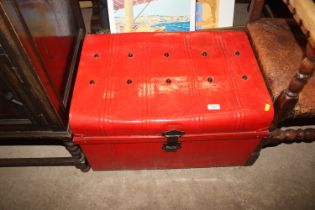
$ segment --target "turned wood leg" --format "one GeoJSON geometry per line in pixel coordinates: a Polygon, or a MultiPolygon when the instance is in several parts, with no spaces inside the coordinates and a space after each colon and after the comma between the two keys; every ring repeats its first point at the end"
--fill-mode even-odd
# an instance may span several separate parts
{"type": "Polygon", "coordinates": [[[305,85],[314,72],[315,66],[315,50],[308,42],[306,50],[306,56],[303,60],[299,70],[289,83],[289,87],[280,94],[276,100],[274,105],[275,109],[275,114],[273,126],[274,127],[281,121],[291,116],[295,106],[298,102],[299,94],[303,89],[305,85]]]}
{"type": "Polygon", "coordinates": [[[277,129],[275,130],[270,133],[269,138],[264,139],[262,143],[263,144],[262,146],[264,147],[277,145],[286,142],[286,143],[301,142],[311,142],[315,140],[315,129],[313,128],[302,128],[297,129],[285,129],[287,130],[277,129]]]}
{"type": "Polygon", "coordinates": [[[70,139],[71,140],[67,139],[63,141],[66,148],[74,159],[75,159],[75,164],[76,168],[80,169],[82,172],[86,172],[89,171],[90,167],[86,160],[85,156],[82,151],[81,148],[70,139]]]}

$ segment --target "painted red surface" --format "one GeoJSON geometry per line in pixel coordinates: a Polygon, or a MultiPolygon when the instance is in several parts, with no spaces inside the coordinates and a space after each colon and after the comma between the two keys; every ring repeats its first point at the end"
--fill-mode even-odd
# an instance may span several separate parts
{"type": "Polygon", "coordinates": [[[86,36],[84,43],[70,111],[70,126],[75,136],[74,141],[80,144],[94,170],[111,169],[175,168],[238,165],[243,165],[259,143],[261,138],[267,135],[267,130],[273,118],[273,110],[272,103],[246,34],[242,32],[218,31],[214,32],[170,33],[148,33],[101,35],[90,35],[86,36]],[[161,149],[166,140],[162,133],[170,130],[177,130],[184,131],[185,135],[181,137],[182,147],[176,152],[167,152],[161,149]],[[128,80],[132,81],[129,85],[128,80]]]}
{"type": "Polygon", "coordinates": [[[74,36],[64,36],[60,37],[54,36],[48,36],[44,37],[35,37],[34,40],[39,52],[44,65],[45,65],[48,74],[58,94],[63,97],[64,88],[68,74],[67,70],[68,70],[70,65],[69,61],[71,61],[72,51],[74,40],[74,36]]]}
{"type": "Polygon", "coordinates": [[[68,70],[70,66],[69,60],[71,62],[72,51],[74,40],[74,36],[41,36],[33,37],[33,39],[38,55],[35,54],[33,47],[26,37],[20,36],[21,40],[26,51],[31,60],[31,61],[40,80],[47,93],[47,95],[50,99],[56,111],[60,111],[64,107],[61,103],[64,92],[66,81],[68,77],[68,70]],[[39,60],[38,56],[41,58],[39,60]]]}

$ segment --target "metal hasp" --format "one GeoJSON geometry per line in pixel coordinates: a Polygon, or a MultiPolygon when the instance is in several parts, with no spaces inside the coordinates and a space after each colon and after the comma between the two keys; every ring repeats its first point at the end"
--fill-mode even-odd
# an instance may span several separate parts
{"type": "Polygon", "coordinates": [[[184,135],[185,134],[184,132],[175,130],[173,130],[165,132],[161,135],[167,138],[167,141],[163,144],[162,149],[168,152],[175,152],[179,149],[181,148],[181,143],[178,141],[180,137],[184,135]]]}

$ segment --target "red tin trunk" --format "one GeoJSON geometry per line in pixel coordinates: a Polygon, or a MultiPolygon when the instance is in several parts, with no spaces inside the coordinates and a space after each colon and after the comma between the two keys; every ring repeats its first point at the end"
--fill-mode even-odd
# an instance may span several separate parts
{"type": "Polygon", "coordinates": [[[272,102],[245,32],[214,31],[209,32],[175,33],[146,33],[103,35],[89,35],[85,37],[70,113],[70,126],[74,134],[74,141],[80,144],[94,170],[164,168],[177,168],[236,165],[244,165],[263,137],[268,134],[267,130],[273,118],[272,102]]]}

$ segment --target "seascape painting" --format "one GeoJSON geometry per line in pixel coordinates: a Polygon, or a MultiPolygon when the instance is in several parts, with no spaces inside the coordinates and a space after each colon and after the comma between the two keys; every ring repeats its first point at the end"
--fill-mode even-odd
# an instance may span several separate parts
{"type": "Polygon", "coordinates": [[[195,30],[195,16],[196,0],[108,0],[110,27],[112,33],[137,32],[156,32],[185,31],[191,31],[195,30]]]}

